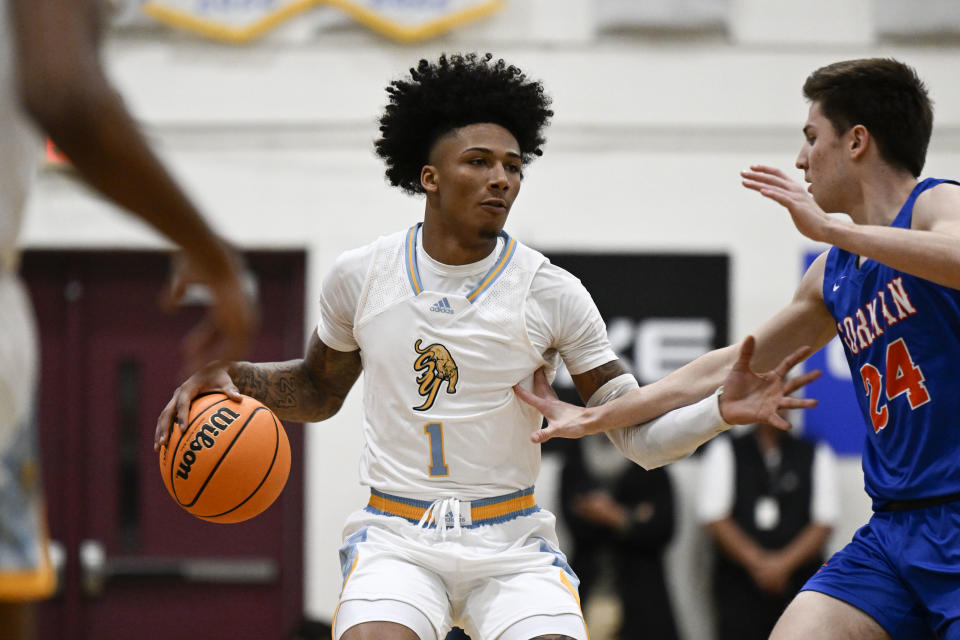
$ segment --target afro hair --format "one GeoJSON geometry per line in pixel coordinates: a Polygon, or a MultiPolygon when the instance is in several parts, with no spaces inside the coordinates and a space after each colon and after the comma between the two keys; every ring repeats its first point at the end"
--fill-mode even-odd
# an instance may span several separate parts
{"type": "Polygon", "coordinates": [[[517,139],[524,164],[542,154],[541,146],[545,143],[542,132],[553,113],[549,108],[551,101],[539,81],[528,80],[521,70],[488,53],[482,56],[469,53],[441,57],[434,64],[422,58],[416,68],[411,68],[409,76],[393,81],[386,89],[390,99],[379,121],[381,136],[375,143],[376,152],[386,163],[386,176],[390,183],[411,194],[425,193],[420,182],[421,168],[427,164],[430,151],[437,140],[454,129],[477,123],[493,123],[504,127],[517,139]]]}

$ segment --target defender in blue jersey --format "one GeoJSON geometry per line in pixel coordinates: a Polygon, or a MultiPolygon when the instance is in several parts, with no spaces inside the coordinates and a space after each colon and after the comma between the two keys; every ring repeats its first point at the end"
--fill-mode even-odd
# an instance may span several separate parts
{"type": "MultiPolygon", "coordinates": [[[[834,245],[811,264],[791,302],[757,331],[753,366],[761,369],[803,344],[821,348],[838,333],[843,341],[867,427],[863,465],[866,489],[873,500],[874,515],[847,546],[830,559],[789,605],[773,632],[772,639],[960,639],[960,394],[956,387],[960,371],[960,187],[956,182],[933,179],[919,181],[932,128],[932,107],[924,85],[912,68],[890,58],[839,62],[817,70],[806,81],[803,92],[811,104],[803,132],[806,140],[796,161],[810,187],[806,189],[777,169],[758,164],[743,172],[743,185],[786,207],[799,231],[809,238],[834,245]],[[826,212],[848,213],[853,223],[829,217],[826,212]]],[[[595,409],[577,410],[546,394],[524,396],[551,421],[539,438],[570,437],[627,426],[645,403],[642,392],[633,392],[595,409]]],[[[655,384],[662,391],[712,387],[735,353],[732,346],[706,355],[655,384]]]]}

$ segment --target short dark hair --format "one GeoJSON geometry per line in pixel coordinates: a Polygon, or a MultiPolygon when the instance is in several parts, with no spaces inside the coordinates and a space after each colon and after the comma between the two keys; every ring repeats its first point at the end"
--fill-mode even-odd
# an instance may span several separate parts
{"type": "Polygon", "coordinates": [[[551,101],[540,82],[529,80],[520,69],[490,55],[467,54],[441,55],[436,63],[421,59],[416,68],[411,68],[408,76],[392,81],[386,89],[390,99],[379,121],[381,136],[375,143],[376,154],[387,163],[386,176],[390,183],[412,194],[425,192],[420,183],[421,168],[427,164],[430,151],[439,138],[455,129],[472,124],[483,123],[497,124],[508,130],[517,140],[524,164],[542,153],[541,147],[545,141],[541,133],[553,114],[549,108],[551,101]]]}
{"type": "Polygon", "coordinates": [[[933,107],[924,84],[912,67],[893,59],[883,58],[872,58],[837,62],[816,70],[805,81],[803,91],[806,98],[819,104],[823,114],[832,124],[838,136],[858,124],[865,126],[876,141],[882,157],[892,165],[906,169],[915,177],[919,176],[923,168],[933,125],[933,107]]]}

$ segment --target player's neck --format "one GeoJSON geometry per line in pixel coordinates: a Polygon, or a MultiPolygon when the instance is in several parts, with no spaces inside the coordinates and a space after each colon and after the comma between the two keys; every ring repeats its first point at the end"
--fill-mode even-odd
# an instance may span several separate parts
{"type": "Polygon", "coordinates": [[[882,171],[873,172],[860,183],[857,204],[851,208],[850,215],[854,222],[861,224],[888,226],[892,223],[917,183],[917,179],[907,172],[886,169],[882,171]]]}
{"type": "Polygon", "coordinates": [[[453,266],[470,264],[481,261],[493,252],[497,245],[497,236],[486,237],[480,236],[471,237],[465,234],[451,233],[439,225],[425,221],[421,229],[421,234],[423,250],[434,260],[442,264],[453,266]]]}

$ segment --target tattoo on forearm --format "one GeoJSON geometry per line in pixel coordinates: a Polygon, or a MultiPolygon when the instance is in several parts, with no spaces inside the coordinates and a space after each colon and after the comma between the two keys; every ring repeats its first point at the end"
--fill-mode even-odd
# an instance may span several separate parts
{"type": "Polygon", "coordinates": [[[293,375],[282,375],[278,377],[275,389],[275,395],[278,405],[282,407],[292,407],[296,405],[296,398],[295,391],[297,386],[293,379],[293,375]]]}
{"type": "Polygon", "coordinates": [[[361,368],[359,353],[344,353],[330,349],[321,343],[316,345],[306,359],[272,363],[236,363],[231,367],[230,375],[240,392],[258,399],[277,413],[283,419],[302,421],[315,421],[325,419],[336,412],[359,375],[361,368]]]}
{"type": "Polygon", "coordinates": [[[238,364],[233,376],[234,382],[240,391],[257,399],[274,409],[294,409],[300,406],[297,390],[303,387],[302,381],[303,376],[298,374],[296,367],[297,361],[290,362],[255,364],[238,364]]]}

